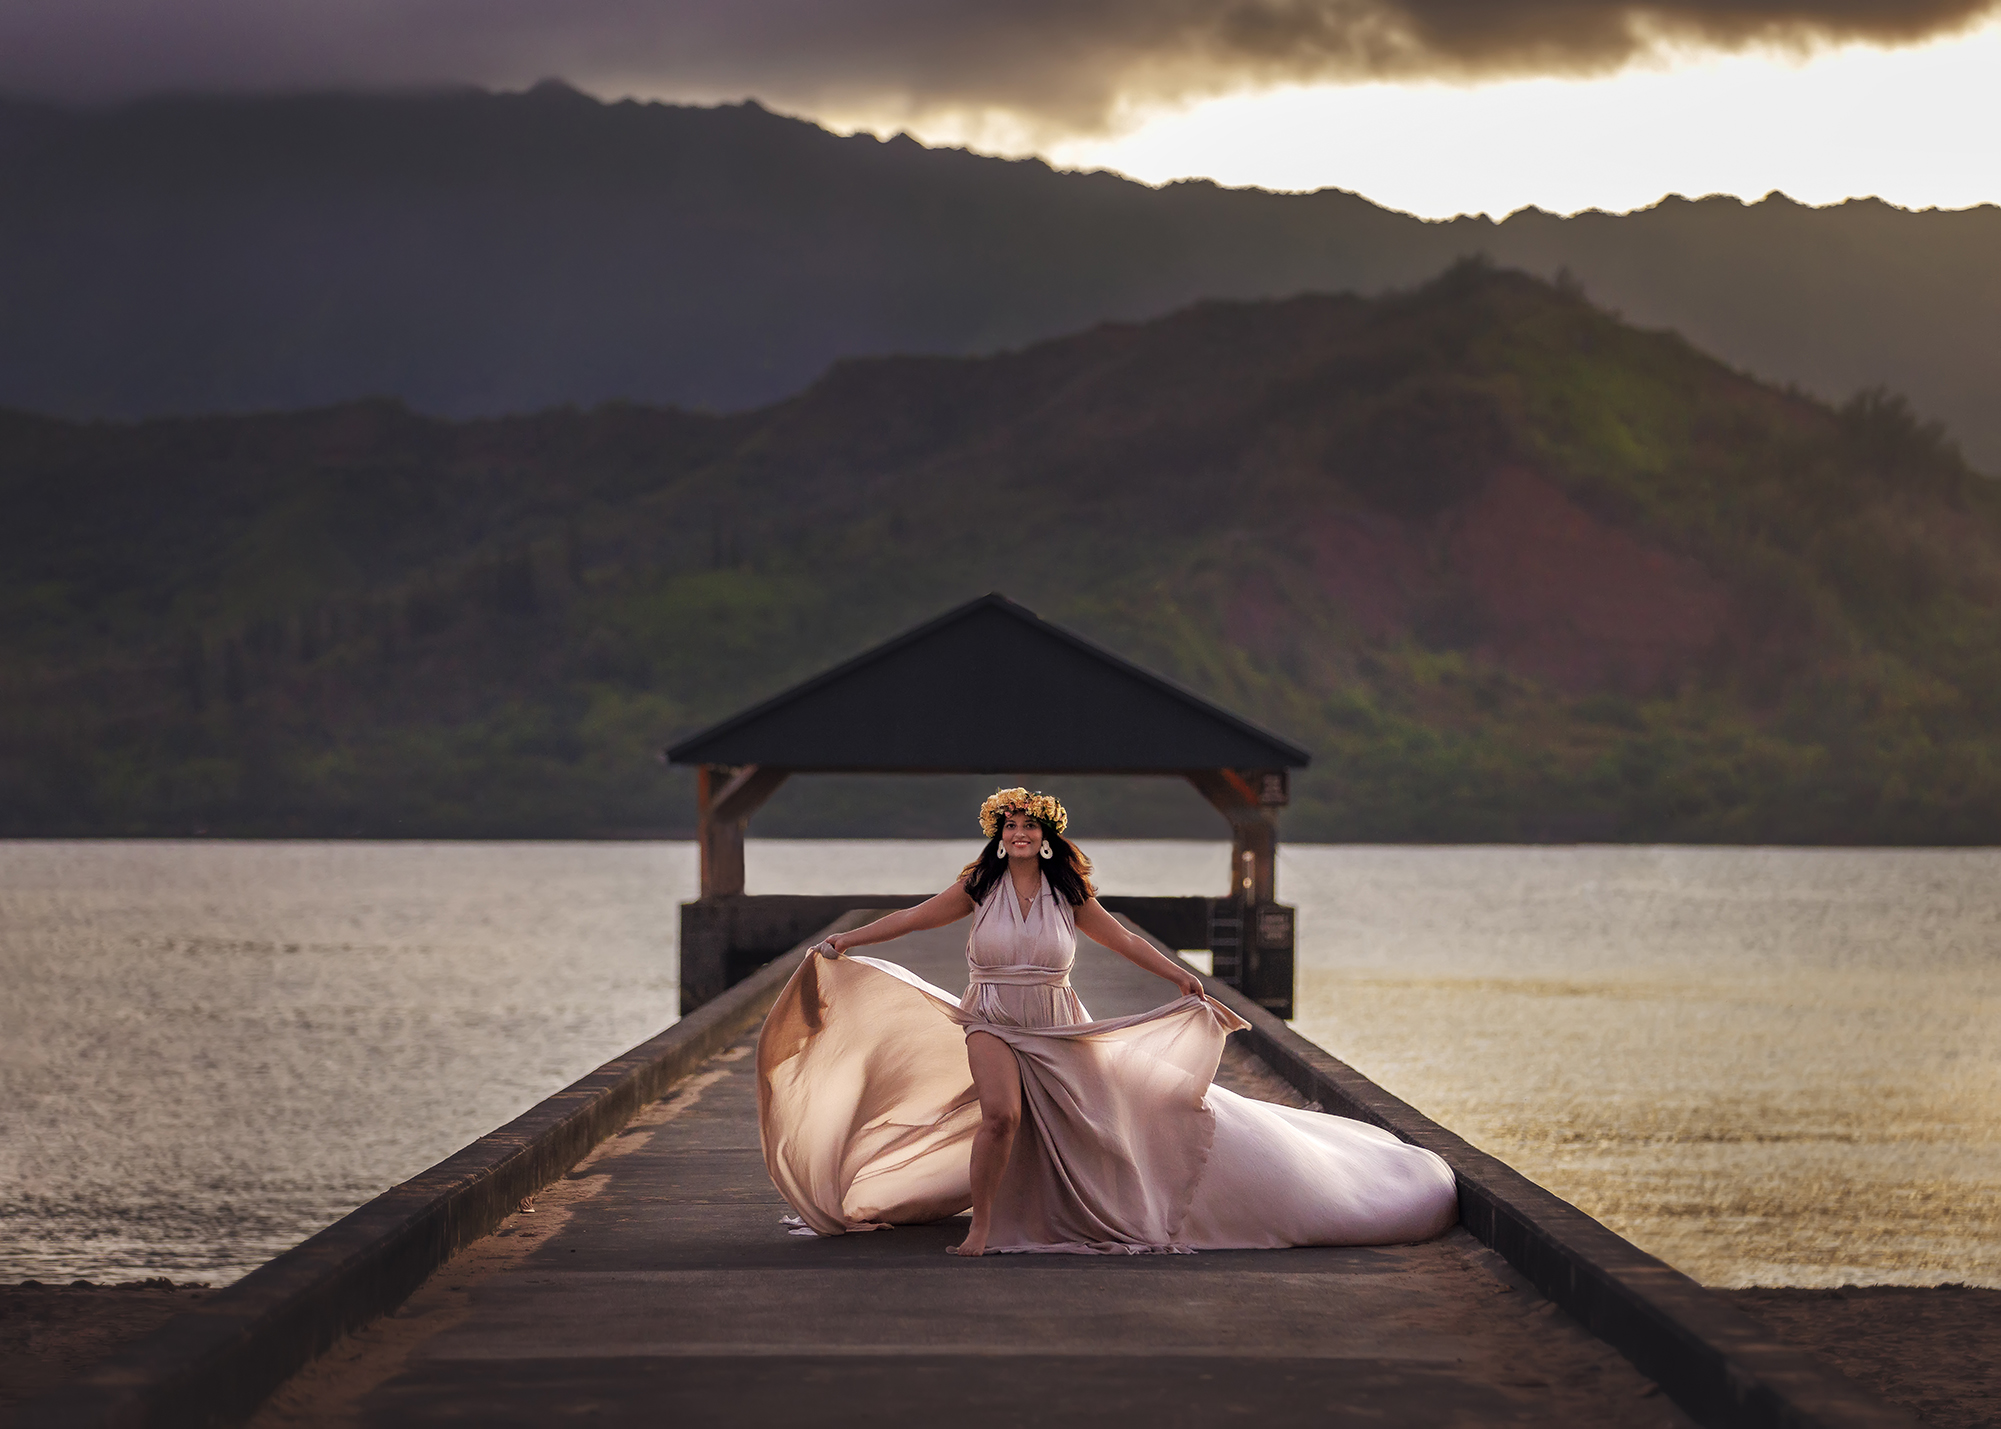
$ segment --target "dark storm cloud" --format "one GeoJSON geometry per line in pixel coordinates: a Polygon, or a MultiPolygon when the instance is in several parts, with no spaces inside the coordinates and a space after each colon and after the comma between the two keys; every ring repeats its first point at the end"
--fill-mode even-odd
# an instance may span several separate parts
{"type": "Polygon", "coordinates": [[[1607,72],[1670,43],[1732,48],[1753,44],[1809,45],[1826,40],[1908,42],[1959,27],[1996,9],[1997,0],[1676,0],[1645,6],[1593,0],[721,0],[17,0],[0,5],[0,87],[12,93],[97,98],[173,89],[388,85],[456,80],[510,86],[557,74],[594,89],[706,98],[751,94],[787,107],[868,107],[895,112],[993,108],[1061,128],[1093,127],[1118,100],[1187,97],[1273,81],[1425,76],[1456,77],[1607,72]]]}

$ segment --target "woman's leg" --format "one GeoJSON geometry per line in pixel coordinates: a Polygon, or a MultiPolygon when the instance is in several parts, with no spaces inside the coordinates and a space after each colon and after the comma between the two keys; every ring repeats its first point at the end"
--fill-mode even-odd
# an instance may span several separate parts
{"type": "Polygon", "coordinates": [[[985,1253],[993,1202],[1006,1167],[1020,1118],[1021,1092],[1020,1071],[1012,1049],[997,1036],[977,1031],[967,1037],[967,1052],[983,1116],[971,1149],[972,1214],[968,1237],[951,1250],[955,1254],[976,1256],[985,1253]]]}

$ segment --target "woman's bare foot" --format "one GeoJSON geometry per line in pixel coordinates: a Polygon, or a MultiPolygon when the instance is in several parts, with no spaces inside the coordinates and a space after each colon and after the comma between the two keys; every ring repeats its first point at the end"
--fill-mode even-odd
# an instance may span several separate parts
{"type": "Polygon", "coordinates": [[[982,1230],[970,1231],[966,1239],[958,1245],[947,1247],[948,1253],[959,1256],[979,1257],[985,1254],[986,1231],[982,1230]]]}

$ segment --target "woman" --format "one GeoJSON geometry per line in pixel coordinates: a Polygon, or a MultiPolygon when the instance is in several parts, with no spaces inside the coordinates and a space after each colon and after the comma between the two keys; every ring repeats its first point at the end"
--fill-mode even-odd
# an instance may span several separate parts
{"type": "Polygon", "coordinates": [[[1211,1084],[1226,1035],[1248,1024],[1203,995],[1199,977],[1124,929],[1095,900],[1088,860],[1064,837],[1068,815],[1052,796],[1001,789],[981,806],[981,828],[991,841],[956,884],[924,903],[819,943],[780,995],[759,1040],[760,1126],[767,1165],[806,1233],[831,1234],[943,1219],[971,1207],[971,1227],[954,1254],[1035,1251],[1103,1253],[1399,1242],[1429,1238],[1456,1220],[1455,1180],[1442,1159],[1365,1123],[1248,1100],[1211,1084]],[[1078,930],[1177,987],[1180,997],[1145,1014],[1093,1023],[1068,982],[1078,930]],[[958,1001],[892,963],[848,955],[852,950],[971,916],[968,990],[958,1001]]]}

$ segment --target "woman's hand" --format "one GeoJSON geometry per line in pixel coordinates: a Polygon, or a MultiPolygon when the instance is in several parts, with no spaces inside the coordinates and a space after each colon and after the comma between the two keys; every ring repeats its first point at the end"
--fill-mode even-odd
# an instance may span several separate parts
{"type": "Polygon", "coordinates": [[[1179,988],[1184,995],[1204,995],[1204,989],[1201,979],[1192,969],[1182,968],[1172,980],[1179,988]]]}
{"type": "Polygon", "coordinates": [[[815,945],[812,951],[830,960],[838,960],[843,954],[843,950],[840,944],[840,935],[836,934],[815,945]]]}

